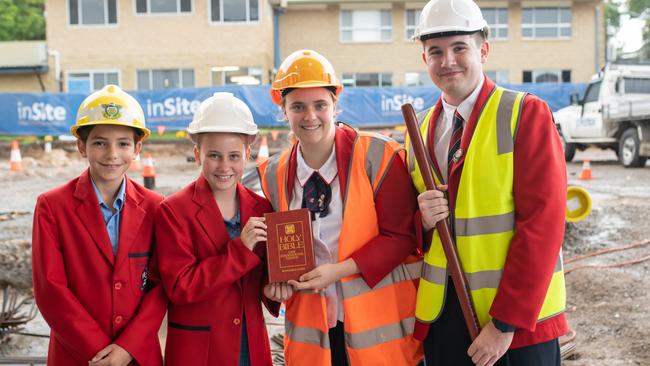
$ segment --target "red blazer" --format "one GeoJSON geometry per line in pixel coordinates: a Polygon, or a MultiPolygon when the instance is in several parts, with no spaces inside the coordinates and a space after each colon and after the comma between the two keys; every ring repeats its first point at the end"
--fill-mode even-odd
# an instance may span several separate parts
{"type": "MultiPolygon", "coordinates": [[[[156,215],[157,256],[161,270],[162,282],[171,302],[168,309],[168,329],[165,352],[165,365],[210,365],[237,366],[239,359],[242,319],[245,314],[250,354],[251,365],[272,365],[269,343],[261,306],[262,301],[276,317],[280,304],[266,300],[262,293],[265,282],[265,246],[258,243],[254,253],[246,248],[239,237],[230,240],[221,214],[207,181],[201,175],[197,180],[164,201],[156,215]]],[[[272,211],[270,203],[238,183],[237,192],[239,197],[242,228],[251,216],[259,216],[272,211]]]]}
{"type": "MultiPolygon", "coordinates": [[[[514,171],[513,192],[515,203],[515,233],[510,247],[497,293],[490,310],[490,316],[517,328],[510,348],[517,348],[548,341],[568,333],[568,325],[564,314],[539,322],[537,320],[563,240],[564,234],[567,181],[566,167],[560,140],[550,109],[546,103],[534,95],[527,95],[524,100],[514,145],[514,171]]],[[[496,85],[486,78],[465,128],[461,142],[461,149],[467,151],[483,107],[496,85]]],[[[453,168],[449,181],[448,195],[450,207],[454,208],[465,156],[453,168]]],[[[429,153],[437,169],[436,157],[432,149],[436,123],[442,110],[442,103],[439,99],[429,127],[429,153]]],[[[428,324],[416,322],[416,337],[423,340],[428,329],[428,324]]],[[[429,243],[431,231],[428,236],[429,243]]]]}
{"type": "Polygon", "coordinates": [[[114,257],[110,241],[87,169],[77,178],[38,197],[34,215],[33,234],[33,279],[35,298],[39,309],[51,328],[47,365],[85,365],[101,349],[112,343],[118,344],[130,353],[139,365],[163,365],[157,334],[164,316],[167,301],[159,284],[149,270],[146,288],[141,289],[143,275],[154,263],[151,258],[153,242],[153,213],[163,197],[126,178],[126,196],[121,216],[118,253],[114,257]]]}

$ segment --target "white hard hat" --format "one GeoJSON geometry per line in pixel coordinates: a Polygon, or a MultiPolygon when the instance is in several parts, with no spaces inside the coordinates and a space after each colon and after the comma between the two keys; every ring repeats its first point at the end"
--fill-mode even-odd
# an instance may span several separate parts
{"type": "Polygon", "coordinates": [[[429,38],[475,33],[482,30],[488,26],[486,21],[483,17],[480,9],[476,3],[472,0],[431,0],[426,4],[421,13],[418,24],[412,38],[423,41],[429,38]]]}
{"type": "Polygon", "coordinates": [[[258,133],[258,129],[253,119],[252,113],[246,104],[231,93],[225,92],[216,92],[213,96],[208,98],[201,103],[188,128],[188,134],[194,134],[212,132],[216,132],[239,133],[254,136],[258,133]]]}

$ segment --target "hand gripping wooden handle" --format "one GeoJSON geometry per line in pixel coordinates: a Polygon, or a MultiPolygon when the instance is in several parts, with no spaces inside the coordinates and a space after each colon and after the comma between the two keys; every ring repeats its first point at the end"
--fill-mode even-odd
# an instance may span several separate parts
{"type": "MultiPolygon", "coordinates": [[[[438,231],[456,292],[458,296],[464,319],[472,341],[479,335],[479,328],[478,323],[469,293],[467,283],[456,251],[456,247],[453,239],[451,236],[447,220],[437,221],[436,228],[438,231]]],[[[428,157],[419,128],[415,111],[410,103],[406,103],[401,107],[409,138],[427,190],[437,190],[428,157]]]]}

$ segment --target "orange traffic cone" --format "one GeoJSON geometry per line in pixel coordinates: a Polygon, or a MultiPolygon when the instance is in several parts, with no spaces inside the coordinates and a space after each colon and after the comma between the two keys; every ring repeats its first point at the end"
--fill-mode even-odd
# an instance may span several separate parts
{"type": "Polygon", "coordinates": [[[259,164],[263,162],[269,158],[269,150],[268,146],[267,137],[266,135],[263,135],[256,160],[256,163],[259,164]]]}
{"type": "Polygon", "coordinates": [[[584,160],[583,163],[582,170],[579,179],[582,180],[591,180],[592,178],[592,174],[590,166],[590,161],[588,160],[584,160]]]}
{"type": "Polygon", "coordinates": [[[137,154],[135,158],[132,161],[129,168],[129,171],[137,171],[142,169],[141,164],[140,165],[141,159],[140,154],[137,154]]]}
{"type": "Polygon", "coordinates": [[[270,131],[271,135],[273,141],[277,141],[277,140],[279,136],[279,131],[275,129],[274,129],[270,131]]]}
{"type": "Polygon", "coordinates": [[[145,188],[150,189],[155,189],[155,179],[156,175],[154,166],[154,162],[150,153],[146,153],[144,161],[144,167],[142,175],[145,188]]]}
{"type": "Polygon", "coordinates": [[[16,172],[23,171],[22,159],[19,147],[19,145],[18,141],[14,140],[11,142],[10,165],[10,169],[8,169],[12,172],[16,172]]]}

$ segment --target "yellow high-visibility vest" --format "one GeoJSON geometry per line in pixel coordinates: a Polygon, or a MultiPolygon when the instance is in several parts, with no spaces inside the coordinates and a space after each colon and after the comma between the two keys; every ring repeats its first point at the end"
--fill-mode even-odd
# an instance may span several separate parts
{"type": "MultiPolygon", "coordinates": [[[[458,255],[469,286],[471,298],[481,327],[491,320],[489,311],[498,288],[515,228],[515,209],[513,193],[513,158],[514,140],[525,93],[512,91],[497,87],[489,97],[480,115],[473,136],[466,152],[453,214],[458,255]]],[[[437,230],[435,229],[431,244],[425,255],[416,306],[416,319],[428,323],[435,321],[441,315],[448,277],[447,262],[437,230]]],[[[538,317],[539,321],[561,314],[565,308],[566,296],[561,250],[551,281],[538,317]]],[[[420,169],[414,158],[411,144],[407,139],[405,143],[407,154],[407,165],[415,186],[420,193],[426,190],[420,169]]],[[[424,118],[420,118],[420,129],[422,136],[427,136],[434,108],[430,109],[424,118]]],[[[442,180],[434,174],[437,185],[442,180]]]]}

